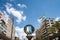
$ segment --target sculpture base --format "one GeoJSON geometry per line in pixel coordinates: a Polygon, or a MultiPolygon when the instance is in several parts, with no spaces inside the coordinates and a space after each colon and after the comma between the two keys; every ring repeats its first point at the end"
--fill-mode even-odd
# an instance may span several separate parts
{"type": "Polygon", "coordinates": [[[25,36],[29,39],[27,40],[31,40],[33,36],[25,36]]]}

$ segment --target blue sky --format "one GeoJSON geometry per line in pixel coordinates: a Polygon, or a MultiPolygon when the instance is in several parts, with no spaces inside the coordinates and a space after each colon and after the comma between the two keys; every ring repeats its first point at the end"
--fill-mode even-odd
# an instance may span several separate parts
{"type": "MultiPolygon", "coordinates": [[[[47,17],[52,17],[52,18],[59,17],[60,16],[59,14],[60,14],[60,0],[0,0],[0,10],[4,11],[3,10],[6,10],[6,8],[4,6],[6,3],[11,3],[13,5],[14,8],[18,10],[21,10],[24,11],[24,15],[26,15],[27,17],[26,21],[22,21],[20,24],[17,24],[17,25],[19,25],[20,27],[24,26],[25,24],[31,24],[34,25],[34,27],[38,27],[38,22],[37,22],[37,19],[41,16],[43,15],[47,17]],[[27,6],[27,8],[21,8],[16,6],[17,4],[25,4],[27,6]],[[36,26],[37,25],[37,26],[36,26]]],[[[16,24],[15,24],[16,25],[16,24]]]]}
{"type": "MultiPolygon", "coordinates": [[[[32,24],[35,27],[35,29],[38,29],[40,25],[40,23],[37,21],[41,16],[44,16],[48,18],[56,18],[56,17],[60,17],[60,0],[0,0],[0,9],[3,12],[5,11],[9,15],[10,19],[12,16],[11,15],[14,15],[13,12],[11,12],[11,10],[9,9],[10,10],[10,14],[9,11],[7,11],[7,7],[5,6],[9,5],[8,7],[13,9],[13,11],[16,11],[19,12],[19,11],[22,12],[22,14],[20,13],[20,15],[22,15],[24,18],[19,18],[20,16],[18,17],[16,15],[14,16],[15,18],[14,25],[20,27],[20,28],[24,27],[26,24],[32,24]],[[19,23],[16,22],[16,20],[20,19],[19,20],[21,19],[21,21],[19,23]],[[10,6],[10,7],[9,6],[10,6]]],[[[16,14],[16,13],[15,13],[16,14]]],[[[19,14],[19,13],[18,13],[19,14]]]]}

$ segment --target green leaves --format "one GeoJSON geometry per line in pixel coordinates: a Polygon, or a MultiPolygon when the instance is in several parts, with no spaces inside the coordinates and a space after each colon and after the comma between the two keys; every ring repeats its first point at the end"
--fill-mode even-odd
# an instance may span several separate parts
{"type": "Polygon", "coordinates": [[[48,28],[48,33],[54,33],[58,30],[60,29],[60,24],[57,20],[55,23],[56,24],[51,25],[53,26],[48,28]]]}
{"type": "Polygon", "coordinates": [[[60,24],[57,20],[53,26],[53,27],[57,27],[55,28],[60,29],[60,24]]]}
{"type": "Polygon", "coordinates": [[[49,33],[54,33],[56,31],[55,28],[56,27],[52,27],[48,28],[48,30],[49,33]]]}

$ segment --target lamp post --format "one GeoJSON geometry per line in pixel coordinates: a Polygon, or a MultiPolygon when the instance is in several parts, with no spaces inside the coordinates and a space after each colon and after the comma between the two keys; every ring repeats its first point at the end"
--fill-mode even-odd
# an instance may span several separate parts
{"type": "Polygon", "coordinates": [[[26,38],[27,36],[28,40],[31,40],[33,36],[32,35],[32,34],[34,31],[35,30],[33,26],[29,24],[24,27],[24,32],[27,34],[26,38]]]}
{"type": "Polygon", "coordinates": [[[31,40],[33,36],[25,36],[29,39],[27,40],[31,40]]]}

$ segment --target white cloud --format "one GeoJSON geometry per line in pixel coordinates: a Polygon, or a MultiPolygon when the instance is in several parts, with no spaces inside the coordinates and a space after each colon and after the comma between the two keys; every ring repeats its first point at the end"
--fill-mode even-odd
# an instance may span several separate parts
{"type": "Polygon", "coordinates": [[[13,5],[9,3],[6,3],[6,5],[8,5],[10,7],[13,5]]]}
{"type": "Polygon", "coordinates": [[[24,28],[19,28],[18,25],[15,29],[16,31],[15,36],[19,37],[21,40],[24,38],[26,39],[26,35],[23,29],[24,28]]]}
{"type": "Polygon", "coordinates": [[[23,18],[24,22],[26,20],[26,16],[24,16],[23,18]]]}
{"type": "Polygon", "coordinates": [[[22,8],[26,8],[28,7],[24,4],[18,4],[16,5],[22,8]]]}
{"type": "Polygon", "coordinates": [[[60,17],[58,17],[54,19],[56,20],[54,21],[59,21],[60,19],[60,17]]]}
{"type": "Polygon", "coordinates": [[[31,35],[36,36],[36,34],[34,33],[31,35]]]}
{"type": "Polygon", "coordinates": [[[23,16],[23,11],[19,11],[12,7],[12,4],[7,3],[5,6],[6,7],[6,11],[10,14],[11,14],[17,18],[16,22],[20,23],[23,19],[24,22],[26,20],[26,16],[23,16]]]}

